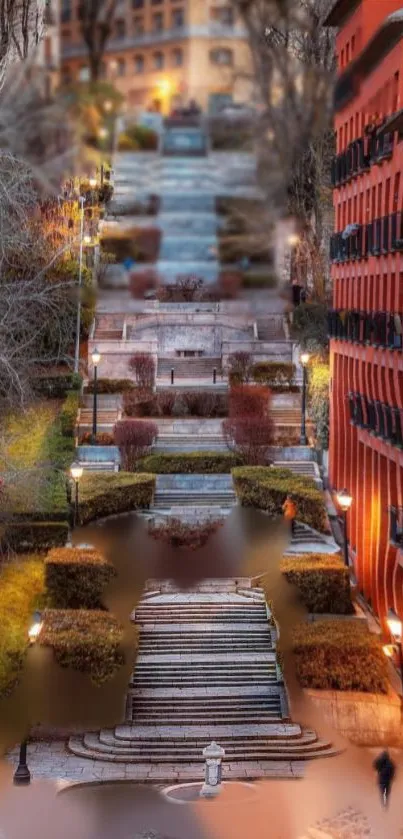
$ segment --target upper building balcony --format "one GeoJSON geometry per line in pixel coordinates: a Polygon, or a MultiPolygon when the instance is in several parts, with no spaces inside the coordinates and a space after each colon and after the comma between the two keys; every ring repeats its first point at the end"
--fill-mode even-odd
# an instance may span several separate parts
{"type": "Polygon", "coordinates": [[[379,256],[397,252],[403,253],[403,212],[395,212],[384,216],[376,218],[365,225],[357,223],[348,224],[343,232],[332,234],[330,241],[330,258],[332,262],[340,263],[356,260],[366,259],[372,256],[379,256]]]}
{"type": "Polygon", "coordinates": [[[387,131],[389,120],[382,128],[369,131],[363,136],[350,143],[346,150],[335,156],[331,165],[331,180],[334,187],[340,186],[369,170],[371,166],[380,164],[385,160],[392,158],[394,146],[394,131],[387,131]]]}

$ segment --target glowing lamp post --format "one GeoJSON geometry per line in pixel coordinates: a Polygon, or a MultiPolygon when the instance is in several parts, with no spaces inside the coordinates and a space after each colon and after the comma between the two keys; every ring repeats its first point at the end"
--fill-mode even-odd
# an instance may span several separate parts
{"type": "Polygon", "coordinates": [[[70,473],[73,480],[75,484],[75,504],[74,525],[78,524],[79,518],[79,482],[82,476],[83,472],[83,467],[77,463],[73,463],[70,469],[70,473]]]}
{"type": "MultiPolygon", "coordinates": [[[[27,739],[24,739],[20,744],[18,765],[13,777],[13,782],[15,786],[26,786],[30,784],[31,778],[31,774],[27,764],[27,739]]],[[[41,612],[35,612],[32,619],[32,622],[28,630],[28,639],[30,645],[34,644],[39,637],[42,627],[41,612]]]]}
{"type": "Polygon", "coordinates": [[[95,348],[91,355],[93,366],[94,371],[93,388],[93,423],[92,428],[93,444],[95,445],[96,441],[97,427],[97,371],[98,365],[101,359],[101,355],[99,351],[95,348]]]}
{"type": "Polygon", "coordinates": [[[344,558],[345,564],[348,569],[349,566],[348,536],[347,525],[347,514],[351,506],[352,502],[352,496],[348,493],[347,489],[343,489],[341,492],[337,493],[337,501],[339,506],[343,513],[344,547],[344,558]]]}
{"type": "Polygon", "coordinates": [[[303,373],[302,399],[301,412],[301,424],[300,445],[307,445],[306,424],[306,400],[307,378],[307,367],[310,357],[309,353],[303,352],[300,357],[303,373]]]}
{"type": "Polygon", "coordinates": [[[398,652],[400,675],[402,683],[402,691],[403,689],[403,661],[402,638],[402,634],[403,630],[402,621],[393,609],[389,609],[387,616],[387,622],[394,645],[398,652]]]}

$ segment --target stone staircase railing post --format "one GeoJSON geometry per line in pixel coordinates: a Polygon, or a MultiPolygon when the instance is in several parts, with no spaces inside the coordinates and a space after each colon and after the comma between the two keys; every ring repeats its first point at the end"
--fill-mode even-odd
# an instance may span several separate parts
{"type": "Polygon", "coordinates": [[[213,741],[209,746],[204,749],[202,754],[205,759],[205,780],[199,796],[208,798],[217,796],[221,790],[222,784],[222,761],[225,756],[225,750],[213,741]]]}

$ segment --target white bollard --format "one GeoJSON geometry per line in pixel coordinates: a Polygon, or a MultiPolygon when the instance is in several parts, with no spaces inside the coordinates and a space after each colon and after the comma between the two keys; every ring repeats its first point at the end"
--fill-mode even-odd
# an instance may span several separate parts
{"type": "Polygon", "coordinates": [[[210,745],[203,750],[203,756],[206,760],[205,767],[205,781],[199,796],[208,798],[217,796],[221,790],[222,778],[222,761],[225,756],[225,750],[213,741],[210,745]]]}

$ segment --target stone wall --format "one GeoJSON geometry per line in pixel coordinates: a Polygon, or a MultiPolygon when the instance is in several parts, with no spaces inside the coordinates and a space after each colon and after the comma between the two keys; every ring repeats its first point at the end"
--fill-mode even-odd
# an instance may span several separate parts
{"type": "Polygon", "coordinates": [[[358,692],[313,690],[305,690],[306,695],[312,700],[314,704],[322,713],[327,723],[352,742],[358,745],[369,746],[391,746],[400,742],[401,716],[401,699],[392,689],[387,695],[358,692]]]}

